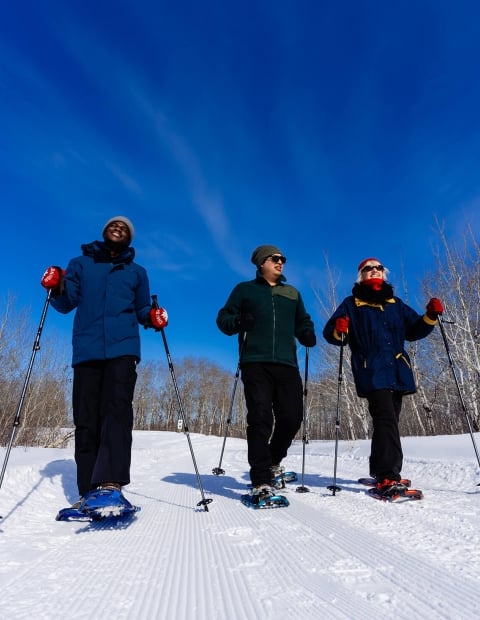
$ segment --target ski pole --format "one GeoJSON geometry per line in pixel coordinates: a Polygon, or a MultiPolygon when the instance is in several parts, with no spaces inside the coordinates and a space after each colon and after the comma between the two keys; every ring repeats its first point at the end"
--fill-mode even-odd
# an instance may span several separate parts
{"type": "Polygon", "coordinates": [[[450,366],[456,386],[461,406],[467,422],[467,424],[472,441],[478,464],[480,465],[480,459],[479,454],[473,433],[472,423],[468,413],[459,383],[456,371],[451,354],[443,324],[444,322],[452,324],[455,322],[451,321],[446,321],[443,317],[439,316],[439,326],[450,366]]]}
{"type": "MultiPolygon", "coordinates": [[[[178,403],[180,416],[182,420],[184,434],[186,435],[194,467],[198,485],[203,500],[197,503],[197,506],[204,506],[204,510],[208,512],[208,504],[214,501],[210,498],[205,498],[203,486],[199,473],[187,424],[186,416],[180,395],[172,361],[165,334],[163,328],[160,330],[166,354],[168,364],[178,403]]],[[[152,295],[152,308],[158,308],[157,295],[152,295]]]]}
{"type": "Polygon", "coordinates": [[[309,347],[306,347],[305,364],[304,386],[303,395],[303,435],[302,439],[303,443],[302,452],[302,464],[301,485],[296,488],[296,492],[303,493],[309,492],[309,488],[304,485],[305,458],[306,446],[308,440],[307,407],[308,383],[308,373],[309,351],[309,347]]]}
{"type": "Polygon", "coordinates": [[[51,296],[51,289],[48,289],[47,296],[44,305],[40,321],[34,342],[32,352],[29,363],[20,398],[17,408],[10,437],[7,448],[0,476],[0,489],[3,482],[4,476],[16,433],[20,423],[20,419],[33,366],[37,351],[40,349],[40,340],[51,296]]]}
{"type": "Polygon", "coordinates": [[[218,466],[212,469],[212,473],[217,476],[225,474],[225,470],[221,468],[224,451],[229,428],[231,421],[235,397],[240,371],[241,360],[244,347],[247,335],[247,332],[245,331],[242,338],[239,355],[239,358],[235,375],[233,388],[230,403],[228,417],[226,423],[225,432],[218,466]]]}
{"type": "Polygon", "coordinates": [[[338,448],[340,421],[340,406],[341,388],[343,377],[343,364],[344,342],[344,335],[342,332],[341,337],[341,341],[339,362],[338,377],[337,402],[336,409],[335,434],[335,445],[334,468],[333,484],[327,487],[328,489],[332,491],[332,495],[335,496],[336,492],[342,489],[336,484],[337,472],[338,448]]]}

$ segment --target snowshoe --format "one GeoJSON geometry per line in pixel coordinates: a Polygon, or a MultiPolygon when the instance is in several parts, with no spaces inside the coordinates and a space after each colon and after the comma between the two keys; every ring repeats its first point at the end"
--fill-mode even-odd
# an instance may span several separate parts
{"type": "MultiPolygon", "coordinates": [[[[375,487],[378,481],[375,477],[364,477],[358,479],[358,483],[367,486],[371,487],[375,487]]],[[[404,478],[402,478],[399,482],[404,485],[408,487],[412,486],[411,485],[411,480],[404,478]]]]}
{"type": "Polygon", "coordinates": [[[240,499],[243,505],[253,509],[281,508],[289,506],[289,502],[287,498],[281,495],[273,495],[268,498],[263,499],[256,503],[253,502],[251,494],[243,494],[240,499]]]}
{"type": "Polygon", "coordinates": [[[285,471],[285,468],[282,466],[273,466],[271,469],[272,476],[272,480],[271,484],[274,489],[280,489],[285,488],[287,482],[293,482],[297,480],[297,476],[296,472],[292,471],[285,471]]]}
{"type": "MultiPolygon", "coordinates": [[[[292,471],[285,471],[272,477],[271,486],[274,490],[285,489],[286,487],[286,483],[293,482],[297,481],[297,476],[296,472],[292,471]]],[[[253,487],[250,483],[247,487],[251,490],[253,487]]]]}
{"type": "Polygon", "coordinates": [[[367,490],[367,493],[374,498],[379,500],[391,502],[400,502],[414,500],[419,500],[423,499],[423,492],[418,489],[411,489],[406,485],[399,481],[385,479],[381,482],[377,482],[376,486],[367,490]]]}
{"type": "Polygon", "coordinates": [[[92,521],[91,517],[87,514],[81,509],[81,505],[83,501],[83,497],[71,506],[61,509],[56,516],[56,521],[92,521]]]}
{"type": "Polygon", "coordinates": [[[287,507],[289,504],[287,498],[281,495],[277,495],[273,489],[268,485],[262,485],[255,487],[253,487],[250,493],[241,496],[241,502],[246,506],[255,509],[259,509],[283,507],[287,507]]]}
{"type": "Polygon", "coordinates": [[[85,513],[93,520],[99,520],[109,518],[120,519],[131,515],[140,510],[140,508],[130,503],[123,495],[119,489],[108,487],[100,487],[87,493],[83,501],[80,509],[85,513]]]}

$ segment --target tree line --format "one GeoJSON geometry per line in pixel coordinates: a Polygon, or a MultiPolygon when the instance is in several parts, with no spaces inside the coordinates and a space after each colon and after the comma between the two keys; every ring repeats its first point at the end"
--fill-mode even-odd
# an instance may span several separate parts
{"type": "MultiPolygon", "coordinates": [[[[448,241],[441,226],[437,222],[438,246],[434,251],[434,270],[424,276],[419,289],[424,303],[431,296],[440,297],[445,309],[442,325],[447,341],[446,345],[438,325],[429,337],[408,346],[418,387],[417,394],[405,398],[400,421],[401,434],[408,435],[457,434],[467,432],[468,428],[455,380],[456,376],[473,430],[478,431],[480,427],[479,395],[480,385],[479,317],[480,307],[480,247],[471,228],[465,227],[462,239],[455,246],[448,241]],[[446,346],[455,364],[450,364],[446,346]]],[[[327,344],[320,335],[323,325],[340,301],[335,278],[327,262],[328,284],[315,291],[319,314],[313,316],[317,329],[318,345],[309,352],[309,376],[304,400],[308,439],[334,439],[337,406],[340,418],[340,437],[349,440],[369,438],[371,427],[366,401],[356,396],[347,347],[341,376],[339,372],[339,348],[327,344]]],[[[50,338],[42,347],[35,360],[15,437],[15,445],[62,446],[72,436],[72,424],[70,405],[72,373],[69,365],[70,349],[58,339],[50,338]]],[[[241,381],[234,373],[205,358],[189,357],[175,362],[175,373],[188,431],[208,435],[246,437],[246,410],[241,381]]],[[[17,311],[14,298],[7,297],[0,308],[0,445],[6,445],[12,432],[35,332],[28,310],[17,311]]],[[[143,361],[138,367],[138,377],[133,405],[135,430],[184,431],[177,398],[167,363],[143,361]]],[[[406,282],[401,283],[402,289],[393,281],[396,294],[414,308],[423,307],[409,298],[406,282]]],[[[300,370],[304,376],[305,350],[299,347],[300,370]]]]}

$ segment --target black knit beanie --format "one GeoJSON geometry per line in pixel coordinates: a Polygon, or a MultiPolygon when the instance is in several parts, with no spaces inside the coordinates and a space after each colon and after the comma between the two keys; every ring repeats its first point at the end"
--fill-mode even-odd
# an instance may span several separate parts
{"type": "Polygon", "coordinates": [[[251,257],[251,262],[258,267],[262,265],[268,257],[274,254],[283,254],[276,246],[270,245],[261,245],[254,250],[251,257]]]}

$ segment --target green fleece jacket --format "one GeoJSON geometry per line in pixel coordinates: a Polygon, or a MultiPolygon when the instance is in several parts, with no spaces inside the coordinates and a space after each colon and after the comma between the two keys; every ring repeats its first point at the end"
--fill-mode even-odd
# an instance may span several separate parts
{"type": "MultiPolygon", "coordinates": [[[[241,315],[250,314],[254,317],[254,327],[248,333],[242,350],[241,363],[260,362],[279,363],[298,367],[295,337],[302,345],[305,332],[314,332],[314,325],[310,316],[306,311],[301,295],[297,289],[285,283],[284,275],[276,285],[272,286],[259,274],[254,280],[240,283],[234,287],[224,307],[220,309],[216,321],[220,330],[227,335],[239,334],[238,322],[241,315]]],[[[239,337],[239,345],[243,339],[242,333],[239,337]]]]}

